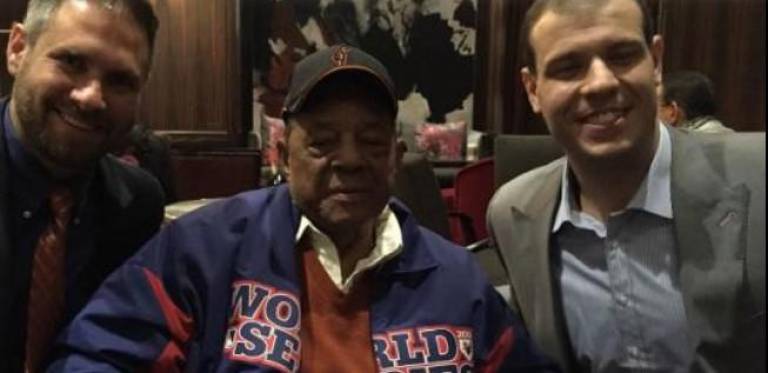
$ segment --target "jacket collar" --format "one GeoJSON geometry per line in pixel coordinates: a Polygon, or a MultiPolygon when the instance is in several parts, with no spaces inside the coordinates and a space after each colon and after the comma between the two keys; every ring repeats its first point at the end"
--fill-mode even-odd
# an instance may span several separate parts
{"type": "Polygon", "coordinates": [[[403,249],[399,257],[392,260],[390,265],[385,265],[384,268],[391,271],[392,274],[403,274],[427,271],[439,266],[439,262],[436,258],[436,254],[433,247],[426,242],[421,242],[425,237],[424,231],[420,231],[420,227],[408,208],[400,201],[393,197],[390,200],[390,207],[395,214],[400,224],[403,237],[403,249]]]}
{"type": "MultiPolygon", "coordinates": [[[[289,273],[295,271],[295,236],[300,222],[301,214],[291,198],[287,185],[282,185],[275,188],[269,197],[278,208],[268,209],[263,218],[256,218],[255,222],[262,225],[260,232],[276,232],[276,226],[290,227],[290,231],[280,230],[281,234],[275,238],[272,253],[276,263],[280,266],[279,270],[289,273]]],[[[423,234],[420,230],[417,223],[406,206],[393,197],[389,203],[400,224],[403,237],[403,250],[398,256],[387,262],[381,267],[380,272],[396,274],[426,271],[437,267],[439,264],[431,247],[420,242],[423,234]]]]}

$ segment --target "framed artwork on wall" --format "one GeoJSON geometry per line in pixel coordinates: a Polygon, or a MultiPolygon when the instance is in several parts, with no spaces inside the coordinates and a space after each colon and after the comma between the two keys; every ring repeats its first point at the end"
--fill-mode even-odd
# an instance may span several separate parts
{"type": "Polygon", "coordinates": [[[386,66],[395,82],[400,106],[398,124],[409,149],[426,151],[436,159],[464,157],[467,129],[472,128],[473,89],[477,8],[477,0],[238,0],[244,76],[247,81],[243,90],[243,103],[250,103],[250,110],[243,113],[252,131],[259,133],[263,147],[273,142],[267,136],[278,132],[265,127],[278,123],[293,66],[305,56],[335,44],[347,44],[360,48],[378,59],[386,66]],[[443,146],[422,147],[430,141],[416,141],[423,133],[433,141],[450,141],[443,146]],[[443,126],[452,130],[439,131],[433,128],[443,126]],[[457,155],[455,143],[461,144],[457,155]],[[450,149],[444,155],[439,149],[450,149]],[[450,136],[462,136],[456,140],[450,136]]]}

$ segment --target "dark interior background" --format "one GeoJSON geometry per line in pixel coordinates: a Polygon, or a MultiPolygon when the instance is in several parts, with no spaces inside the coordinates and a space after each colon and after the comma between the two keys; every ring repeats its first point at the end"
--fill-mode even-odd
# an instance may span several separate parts
{"type": "MultiPolygon", "coordinates": [[[[249,117],[246,86],[250,80],[249,67],[242,64],[258,62],[248,59],[249,49],[258,45],[244,43],[244,32],[251,34],[268,26],[263,21],[239,25],[240,9],[271,3],[266,0],[211,1],[207,0],[153,0],[161,23],[152,75],[144,95],[140,119],[157,130],[170,131],[170,135],[179,142],[216,146],[244,146],[248,145],[249,117]]],[[[765,49],[765,0],[654,0],[653,4],[665,39],[664,70],[695,69],[708,74],[716,85],[721,117],[727,124],[740,131],[765,131],[766,70],[765,49]]],[[[474,125],[476,129],[500,133],[541,133],[544,129],[531,114],[519,80],[518,28],[523,15],[532,0],[477,0],[477,54],[471,80],[475,94],[474,125]]],[[[27,0],[0,0],[0,45],[4,51],[11,22],[23,16],[27,0]]],[[[3,53],[0,77],[0,96],[10,92],[11,80],[5,69],[5,57],[3,53]]],[[[448,79],[441,83],[448,86],[454,83],[448,79]]]]}
{"type": "MultiPolygon", "coordinates": [[[[189,175],[190,180],[178,180],[177,184],[210,183],[209,193],[227,194],[236,189],[252,187],[261,179],[260,154],[251,131],[253,120],[253,68],[269,63],[264,36],[274,32],[279,21],[272,12],[275,0],[149,0],[154,3],[161,25],[156,44],[153,70],[143,95],[139,120],[170,140],[174,156],[174,166],[180,175],[189,175]],[[211,173],[199,168],[200,163],[225,175],[250,175],[244,180],[214,180],[203,176],[211,173]],[[215,191],[220,184],[229,189],[215,191]]],[[[710,76],[716,87],[720,118],[729,126],[739,131],[765,131],[766,73],[766,0],[650,0],[658,26],[665,39],[664,70],[690,69],[699,70],[710,76]]],[[[458,68],[447,72],[460,77],[433,79],[430,74],[435,62],[424,63],[424,54],[412,60],[389,61],[401,81],[412,82],[427,78],[430,88],[439,94],[471,90],[474,96],[473,128],[477,130],[498,134],[537,134],[546,132],[545,126],[532,114],[519,77],[520,62],[519,27],[524,14],[533,0],[467,0],[476,6],[470,11],[457,12],[456,16],[476,29],[475,52],[470,61],[457,61],[458,68]]],[[[11,23],[23,17],[27,0],[0,0],[0,46],[4,52],[11,23]]],[[[424,46],[420,52],[438,50],[428,35],[444,33],[444,25],[427,19],[419,23],[418,37],[414,42],[424,46]]],[[[0,54],[0,98],[10,92],[12,81],[5,68],[5,52],[0,54]]],[[[281,0],[283,6],[311,7],[320,0],[281,0]]],[[[368,41],[384,55],[389,47],[368,41]]]]}

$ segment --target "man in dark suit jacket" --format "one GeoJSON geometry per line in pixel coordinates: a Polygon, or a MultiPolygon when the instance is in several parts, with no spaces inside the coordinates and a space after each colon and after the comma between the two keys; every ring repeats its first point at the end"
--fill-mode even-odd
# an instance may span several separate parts
{"type": "Polygon", "coordinates": [[[6,53],[9,72],[15,79],[10,99],[0,99],[0,372],[38,371],[44,368],[53,340],[58,332],[83,306],[104,278],[158,229],[163,213],[163,194],[157,181],[140,169],[122,164],[105,152],[126,135],[133,124],[139,92],[148,75],[157,20],[147,0],[89,1],[51,1],[31,0],[25,21],[12,26],[6,53]]]}
{"type": "Polygon", "coordinates": [[[740,134],[711,137],[698,136],[663,126],[656,121],[656,93],[663,51],[661,36],[653,35],[647,8],[642,0],[583,1],[579,2],[540,0],[532,4],[523,27],[531,58],[521,74],[533,109],[542,115],[555,140],[563,147],[566,157],[515,178],[500,188],[489,205],[489,226],[509,276],[512,303],[543,350],[552,355],[570,372],[664,371],[669,372],[765,372],[765,134],[740,134]]]}

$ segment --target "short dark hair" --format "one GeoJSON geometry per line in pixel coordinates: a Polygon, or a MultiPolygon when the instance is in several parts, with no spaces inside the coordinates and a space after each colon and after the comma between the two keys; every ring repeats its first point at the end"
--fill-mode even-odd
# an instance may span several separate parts
{"type": "Polygon", "coordinates": [[[664,74],[662,80],[662,101],[665,105],[674,102],[683,109],[687,118],[692,119],[697,117],[714,115],[717,108],[716,101],[714,95],[714,87],[712,82],[705,74],[695,71],[677,71],[664,74]]]}
{"type": "MultiPolygon", "coordinates": [[[[129,11],[135,21],[141,28],[144,32],[151,52],[153,50],[155,38],[159,23],[152,6],[148,0],[92,0],[107,8],[112,8],[118,5],[129,11]]],[[[27,34],[28,42],[33,46],[37,39],[47,26],[50,19],[65,1],[72,1],[70,0],[30,0],[28,4],[24,24],[27,34]]]]}
{"type": "MultiPolygon", "coordinates": [[[[558,13],[566,14],[574,11],[578,8],[603,6],[607,2],[613,0],[583,0],[579,1],[569,0],[536,0],[530,7],[526,13],[523,22],[521,31],[521,42],[525,47],[523,53],[523,66],[527,66],[534,74],[536,70],[535,52],[531,44],[530,37],[532,29],[546,11],[552,11],[558,13]]],[[[644,37],[648,46],[651,45],[655,31],[655,24],[648,5],[647,0],[634,0],[641,9],[642,17],[642,25],[644,37]]]]}

